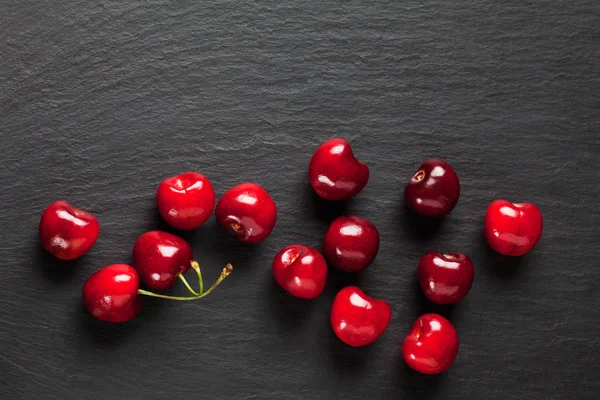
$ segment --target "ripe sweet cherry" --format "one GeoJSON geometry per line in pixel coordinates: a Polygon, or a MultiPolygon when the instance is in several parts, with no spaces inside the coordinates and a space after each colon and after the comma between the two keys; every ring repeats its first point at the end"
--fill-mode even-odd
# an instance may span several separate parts
{"type": "Polygon", "coordinates": [[[227,191],[220,199],[217,204],[215,213],[218,222],[241,241],[250,244],[256,244],[267,238],[273,229],[275,225],[277,217],[277,208],[275,203],[269,194],[260,186],[254,183],[244,183],[236,186],[227,191]]]}
{"type": "Polygon", "coordinates": [[[440,159],[433,158],[424,161],[408,183],[405,188],[404,194],[406,205],[411,209],[418,214],[429,217],[439,217],[448,214],[455,206],[458,200],[460,193],[460,185],[459,180],[453,168],[446,162],[440,159]]]}
{"type": "Polygon", "coordinates": [[[92,275],[85,283],[83,287],[83,294],[84,302],[88,311],[95,317],[106,322],[112,322],[116,323],[123,322],[133,319],[139,312],[141,308],[141,302],[138,296],[139,284],[139,278],[135,269],[128,265],[124,264],[114,264],[99,270],[92,275]]]}
{"type": "Polygon", "coordinates": [[[541,238],[543,226],[543,220],[542,215],[538,207],[531,203],[512,203],[505,200],[495,200],[490,205],[485,213],[484,228],[485,236],[490,246],[496,251],[504,255],[515,256],[523,255],[532,250],[541,238]]]}
{"type": "Polygon", "coordinates": [[[348,286],[339,291],[334,300],[330,316],[332,327],[338,338],[350,346],[357,347],[368,345],[376,340],[384,333],[391,319],[391,309],[388,303],[383,300],[378,300],[368,296],[360,289],[355,286],[348,286]]]}
{"type": "Polygon", "coordinates": [[[366,269],[374,260],[378,252],[380,239],[379,234],[375,226],[372,222],[365,218],[357,216],[342,216],[335,219],[331,224],[326,234],[323,244],[323,250],[325,257],[330,264],[345,271],[352,272],[357,272],[366,269]]]}
{"type": "Polygon", "coordinates": [[[132,263],[133,267],[137,270],[141,280],[146,286],[156,290],[164,290],[170,288],[178,277],[185,281],[183,275],[187,272],[194,261],[191,247],[186,241],[179,237],[162,231],[155,230],[145,233],[139,237],[134,246],[133,252],[132,263]]]}
{"type": "Polygon", "coordinates": [[[164,179],[159,186],[156,195],[156,201],[159,212],[165,221],[174,228],[182,230],[189,230],[197,228],[204,224],[212,214],[215,204],[215,194],[212,186],[209,180],[202,174],[195,172],[187,172],[182,174],[164,179]]]}
{"type": "Polygon", "coordinates": [[[408,333],[402,344],[402,354],[405,361],[410,367],[424,374],[435,374],[443,372],[453,364],[457,356],[459,348],[459,339],[456,331],[453,325],[445,318],[437,314],[425,314],[418,318],[408,333]]]}
{"type": "Polygon", "coordinates": [[[464,298],[472,287],[474,276],[474,268],[473,263],[470,257],[461,253],[456,253],[444,254],[437,252],[428,252],[420,260],[418,266],[418,280],[425,296],[431,301],[438,304],[453,304],[458,302],[464,298]]]}
{"type": "Polygon", "coordinates": [[[95,243],[99,235],[99,224],[96,218],[92,214],[78,209],[72,206],[66,201],[56,201],[48,206],[42,215],[39,225],[39,236],[43,247],[49,252],[61,260],[73,260],[80,257],[89,251],[95,243]]]}
{"type": "Polygon", "coordinates": [[[327,278],[327,265],[325,259],[316,249],[306,246],[297,244],[288,246],[282,249],[275,257],[272,264],[272,269],[275,280],[281,287],[294,296],[305,299],[312,299],[320,295],[325,286],[327,278]]]}
{"type": "Polygon", "coordinates": [[[308,174],[310,183],[318,195],[328,200],[341,200],[348,199],[356,195],[364,188],[368,181],[369,177],[369,169],[367,165],[357,160],[354,155],[350,145],[346,140],[339,138],[335,138],[325,142],[319,146],[313,155],[310,161],[308,174]]]}

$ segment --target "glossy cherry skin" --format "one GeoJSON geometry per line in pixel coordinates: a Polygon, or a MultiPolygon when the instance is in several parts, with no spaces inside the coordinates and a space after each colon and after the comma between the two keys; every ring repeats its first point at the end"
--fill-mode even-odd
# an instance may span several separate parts
{"type": "Polygon", "coordinates": [[[323,245],[323,250],[325,257],[330,264],[345,271],[352,272],[356,272],[364,270],[372,263],[376,256],[379,248],[380,239],[379,234],[374,224],[365,218],[357,216],[342,216],[335,219],[331,224],[325,237],[323,245]]]}
{"type": "Polygon", "coordinates": [[[404,192],[405,202],[408,207],[416,213],[428,217],[439,217],[448,214],[455,206],[458,200],[460,193],[460,185],[459,180],[453,168],[446,162],[440,159],[433,158],[425,161],[418,169],[406,186],[404,192]]]}
{"type": "Polygon", "coordinates": [[[277,217],[277,208],[275,203],[269,194],[260,186],[254,183],[242,183],[230,189],[222,196],[217,204],[215,213],[218,223],[227,229],[242,242],[249,244],[255,244],[260,242],[266,238],[271,232],[275,225],[277,217]]]}
{"type": "Polygon", "coordinates": [[[306,299],[311,299],[315,298],[321,294],[325,286],[327,278],[327,265],[323,256],[315,249],[307,246],[295,244],[283,248],[275,257],[272,264],[272,269],[274,277],[277,283],[289,293],[296,297],[306,299]]]}
{"type": "Polygon", "coordinates": [[[331,324],[336,336],[341,340],[350,346],[357,347],[368,345],[378,339],[385,331],[391,319],[391,309],[388,303],[383,300],[378,300],[368,296],[360,289],[355,286],[348,286],[339,291],[334,300],[330,316],[331,324]]]}
{"type": "Polygon", "coordinates": [[[91,214],[73,207],[67,201],[56,201],[46,208],[42,215],[39,225],[39,234],[42,245],[45,249],[61,260],[73,260],[80,257],[89,251],[95,243],[99,235],[99,224],[96,218],[91,214]]]}
{"type": "Polygon", "coordinates": [[[193,253],[190,246],[186,241],[179,237],[166,232],[155,230],[146,233],[140,236],[134,245],[132,261],[132,265],[137,271],[142,282],[147,286],[153,289],[160,290],[165,290],[172,286],[177,279],[179,273],[185,273],[190,267],[193,257],[193,253]]]}
{"type": "Polygon", "coordinates": [[[93,274],[85,283],[83,289],[83,294],[84,302],[88,311],[95,317],[103,321],[116,323],[123,322],[133,319],[139,312],[141,308],[141,301],[138,294],[139,284],[138,274],[134,268],[125,264],[115,264],[101,269],[93,274]]]}
{"type": "Polygon", "coordinates": [[[426,297],[431,301],[438,304],[453,304],[458,302],[464,298],[472,287],[474,276],[474,266],[469,256],[461,253],[456,253],[444,254],[437,252],[428,252],[421,259],[418,265],[418,277],[419,283],[426,297]]]}
{"type": "Polygon", "coordinates": [[[156,196],[157,207],[164,220],[171,226],[177,229],[184,230],[196,229],[206,222],[211,215],[215,205],[215,194],[212,186],[209,180],[202,174],[195,172],[187,172],[182,174],[164,179],[159,185],[156,196]]]}
{"type": "Polygon", "coordinates": [[[435,374],[443,372],[453,364],[457,356],[459,348],[459,339],[456,331],[452,324],[445,318],[437,314],[425,314],[418,318],[408,333],[402,344],[402,354],[404,359],[409,366],[415,370],[425,374],[435,374]]]}
{"type": "Polygon", "coordinates": [[[346,140],[339,138],[335,138],[325,142],[319,146],[311,158],[309,166],[309,182],[318,195],[328,200],[341,200],[348,199],[356,195],[364,188],[368,181],[369,175],[369,169],[366,164],[357,160],[354,155],[350,145],[346,140]]]}
{"type": "Polygon", "coordinates": [[[532,250],[541,238],[543,226],[543,220],[541,212],[538,207],[531,203],[512,203],[505,200],[495,200],[490,205],[485,213],[484,228],[485,236],[490,246],[496,251],[504,255],[515,256],[520,256],[525,254],[532,250]]]}

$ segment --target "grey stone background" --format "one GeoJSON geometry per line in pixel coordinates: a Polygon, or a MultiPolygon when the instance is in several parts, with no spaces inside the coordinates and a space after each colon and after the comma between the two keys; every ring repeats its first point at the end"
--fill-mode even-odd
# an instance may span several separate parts
{"type": "Polygon", "coordinates": [[[0,9],[0,399],[144,399],[599,399],[600,299],[598,154],[600,149],[600,3],[595,0],[567,1],[395,1],[225,1],[64,1],[1,0],[0,9]],[[273,234],[258,247],[239,246],[217,227],[214,217],[196,232],[185,234],[211,281],[227,261],[235,264],[235,272],[215,293],[202,301],[184,304],[147,299],[140,317],[125,325],[108,325],[92,319],[83,308],[80,288],[89,275],[106,264],[129,262],[135,238],[149,229],[168,229],[155,212],[154,191],[162,178],[195,169],[211,179],[218,196],[238,182],[253,181],[265,186],[278,204],[279,218],[273,234]],[[296,242],[319,247],[330,220],[345,212],[370,217],[382,233],[381,249],[374,265],[358,276],[331,271],[325,294],[310,303],[288,297],[272,280],[270,260],[281,247],[296,242]],[[332,204],[316,199],[306,179],[309,157],[320,142],[337,135],[349,139],[358,157],[371,168],[371,178],[363,193],[345,204],[332,204]],[[329,328],[329,309],[335,292],[350,282],[391,303],[394,317],[382,339],[367,348],[353,349],[340,343],[329,328]],[[536,202],[545,216],[543,239],[532,253],[519,259],[500,257],[488,248],[481,233],[485,207],[495,198],[536,202]],[[90,253],[74,263],[60,263],[43,252],[36,234],[41,210],[58,198],[95,213],[101,224],[101,237],[90,253]],[[460,335],[461,347],[455,366],[441,376],[421,376],[403,365],[399,344],[415,319],[423,312],[439,312],[453,321],[460,335]],[[453,164],[462,182],[462,195],[453,213],[436,225],[410,215],[402,203],[403,186],[424,158],[441,157],[453,164]],[[476,263],[476,281],[468,298],[454,307],[434,307],[419,293],[415,271],[419,257],[430,250],[467,252],[476,263]]]}

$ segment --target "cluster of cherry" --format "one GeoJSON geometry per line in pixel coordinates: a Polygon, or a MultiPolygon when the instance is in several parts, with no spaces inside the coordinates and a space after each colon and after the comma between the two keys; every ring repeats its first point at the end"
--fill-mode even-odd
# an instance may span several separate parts
{"type": "MultiPolygon", "coordinates": [[[[174,235],[160,231],[151,231],[142,235],[134,244],[132,265],[116,264],[100,269],[87,280],[83,288],[84,301],[89,312],[98,319],[109,322],[124,322],[135,317],[141,308],[140,294],[174,300],[195,300],[210,294],[233,269],[228,264],[211,287],[205,290],[199,264],[193,260],[192,249],[186,241],[174,235]],[[140,289],[140,281],[153,290],[169,289],[178,278],[191,293],[186,297],[172,296],[140,289]],[[199,290],[194,290],[183,275],[191,268],[197,273],[199,290]]],[[[208,179],[195,171],[165,179],[158,187],[156,198],[158,210],[167,223],[179,230],[196,229],[206,222],[214,210],[218,222],[244,243],[255,244],[265,239],[273,230],[277,217],[277,205],[263,188],[253,183],[243,183],[228,190],[215,205],[215,193],[208,179]]],[[[332,222],[323,241],[323,256],[317,249],[297,244],[285,247],[274,257],[272,269],[276,282],[291,295],[310,300],[320,295],[326,285],[328,264],[347,272],[358,272],[367,268],[378,254],[380,238],[375,225],[367,219],[359,216],[341,216],[332,222]]],[[[347,140],[336,138],[321,144],[311,158],[308,173],[310,183],[318,195],[328,200],[342,200],[352,198],[366,186],[369,176],[369,167],[356,159],[347,140]]],[[[357,286],[348,286],[339,291],[333,302],[330,317],[333,331],[345,343],[357,347],[372,343],[384,333],[391,319],[391,308],[387,302],[369,297],[357,286]]],[[[515,256],[525,254],[535,246],[542,234],[542,215],[534,204],[494,200],[485,214],[484,231],[489,245],[500,254],[515,256]]],[[[99,223],[92,214],[74,208],[63,200],[50,205],[43,213],[38,229],[43,247],[61,260],[71,260],[81,256],[91,249],[99,236],[99,223]]],[[[402,344],[403,357],[414,370],[429,374],[442,372],[452,365],[458,353],[459,341],[457,333],[450,321],[437,314],[425,314],[416,320],[402,344]]],[[[404,188],[405,203],[415,212],[426,217],[441,217],[454,209],[460,194],[460,184],[454,169],[442,159],[429,159],[422,164],[404,188]]],[[[466,254],[430,252],[423,256],[418,264],[418,280],[425,295],[430,301],[440,304],[453,304],[463,299],[472,287],[475,266],[466,254]]]]}

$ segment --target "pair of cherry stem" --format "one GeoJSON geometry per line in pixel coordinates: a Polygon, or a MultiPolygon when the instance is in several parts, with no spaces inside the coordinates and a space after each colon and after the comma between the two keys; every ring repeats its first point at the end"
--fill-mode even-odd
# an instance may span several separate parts
{"type": "Polygon", "coordinates": [[[198,292],[193,289],[187,281],[182,273],[178,273],[178,277],[184,284],[188,290],[192,293],[192,297],[186,297],[165,295],[151,292],[142,289],[138,289],[138,294],[167,299],[171,300],[186,301],[194,300],[205,297],[209,294],[232,272],[233,268],[231,264],[227,264],[223,269],[219,277],[210,288],[204,291],[204,285],[201,270],[197,261],[191,261],[191,268],[195,270],[197,274],[199,283],[199,290],[198,292]]]}

